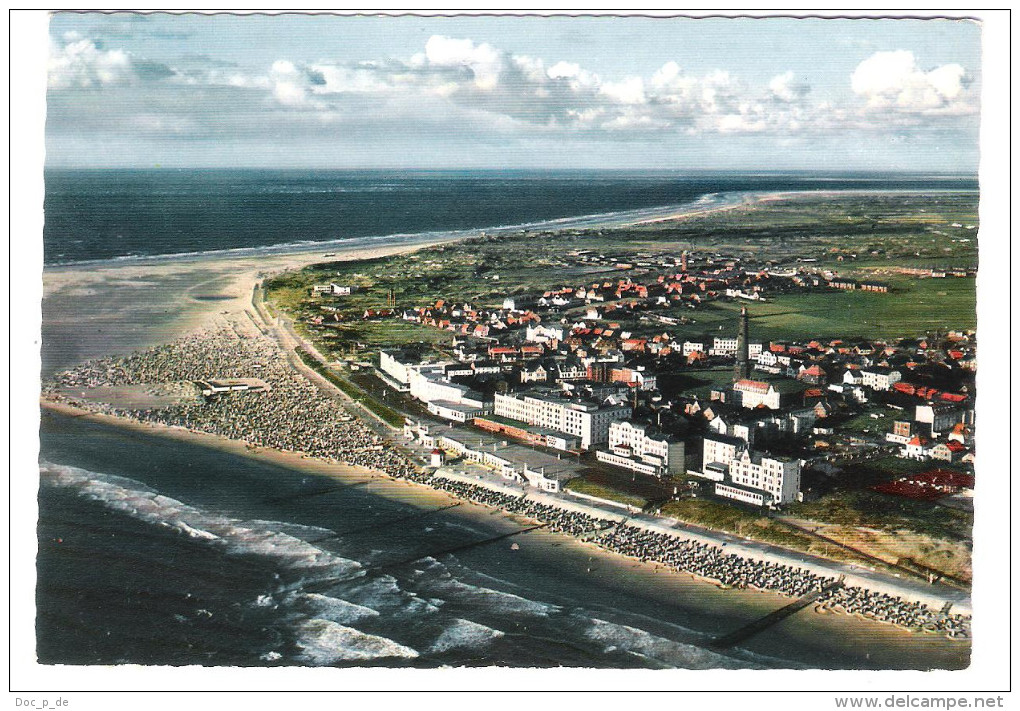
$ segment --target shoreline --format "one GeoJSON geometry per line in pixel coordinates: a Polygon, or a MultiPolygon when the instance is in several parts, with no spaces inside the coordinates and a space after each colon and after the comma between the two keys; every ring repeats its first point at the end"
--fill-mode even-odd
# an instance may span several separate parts
{"type": "MultiPolygon", "coordinates": [[[[596,543],[545,528],[528,534],[520,540],[521,547],[535,555],[553,555],[580,573],[598,571],[600,585],[609,585],[623,593],[636,583],[642,591],[646,581],[665,602],[672,599],[691,617],[691,626],[682,623],[678,626],[703,642],[691,642],[700,647],[717,634],[739,626],[790,603],[792,599],[776,591],[728,587],[717,581],[652,560],[642,559],[602,547],[596,543]]],[[[507,524],[525,525],[534,519],[431,486],[366,469],[315,459],[297,453],[258,448],[215,435],[136,421],[125,417],[93,412],[64,403],[41,401],[40,407],[53,413],[152,437],[176,440],[307,474],[328,477],[342,482],[369,481],[369,493],[418,506],[440,506],[458,502],[457,512],[491,526],[494,513],[507,524]]],[[[891,660],[901,654],[917,660],[905,669],[923,668],[929,655],[937,651],[947,659],[969,654],[971,639],[953,639],[940,634],[928,634],[833,608],[820,612],[812,610],[789,619],[770,633],[762,634],[734,649],[739,660],[744,654],[763,655],[783,662],[781,669],[798,664],[812,665],[810,653],[787,656],[789,649],[808,645],[819,653],[843,660],[856,653],[857,645],[878,644],[891,660]]],[[[555,589],[541,588],[542,594],[556,596],[555,589]]],[[[678,623],[659,620],[664,630],[678,623]]],[[[824,668],[841,669],[858,668],[838,665],[824,668]]],[[[625,617],[635,613],[621,610],[625,617]]]]}
{"type": "MultiPolygon", "coordinates": [[[[366,479],[398,492],[412,488],[418,501],[426,493],[436,503],[463,502],[501,512],[507,517],[543,523],[539,520],[424,483],[392,476],[378,470],[320,459],[303,453],[255,446],[218,435],[142,421],[128,417],[92,411],[72,403],[40,398],[40,407],[60,414],[114,427],[189,443],[299,471],[346,481],[350,478],[366,479]]],[[[682,540],[691,540],[715,546],[720,545],[717,539],[686,528],[676,530],[677,520],[645,521],[632,519],[631,515],[572,500],[563,501],[538,491],[527,491],[527,499],[561,510],[619,522],[627,521],[630,526],[652,533],[664,534],[682,540]]],[[[870,592],[898,596],[907,596],[923,604],[937,607],[949,601],[953,601],[953,613],[972,615],[969,601],[949,600],[947,595],[920,595],[914,590],[895,586],[891,582],[846,573],[848,583],[870,592]]],[[[804,561],[793,554],[788,558],[776,551],[755,550],[738,541],[724,544],[732,554],[754,563],[776,564],[793,567],[804,561]]],[[[439,478],[516,496],[522,494],[517,489],[463,476],[436,473],[439,478]]],[[[641,562],[727,590],[732,588],[719,581],[690,571],[680,570],[652,560],[641,562]]],[[[562,532],[548,531],[558,533],[590,549],[595,549],[610,557],[639,561],[630,555],[604,547],[592,541],[562,532]]],[[[743,589],[772,596],[787,603],[791,598],[777,591],[752,586],[743,589]]],[[[804,569],[819,575],[834,575],[838,570],[810,565],[804,569]]],[[[877,620],[881,625],[891,624],[877,620]]]]}
{"type": "Polygon", "coordinates": [[[156,267],[169,263],[200,263],[205,261],[262,259],[266,260],[308,257],[313,263],[325,255],[314,256],[320,251],[335,252],[338,258],[351,251],[399,248],[418,248],[459,241],[482,234],[499,235],[533,231],[587,229],[619,229],[673,221],[741,208],[751,208],[779,200],[795,200],[802,197],[829,197],[837,195],[895,195],[978,193],[974,189],[958,188],[919,189],[913,188],[868,188],[826,189],[799,190],[738,190],[706,193],[696,199],[685,202],[537,220],[506,225],[489,225],[469,228],[441,229],[410,233],[396,233],[341,238],[330,240],[281,242],[262,246],[228,248],[205,251],[179,252],[139,255],[122,255],[106,258],[43,264],[43,271],[51,273],[71,272],[85,268],[109,268],[145,266],[156,267]]]}

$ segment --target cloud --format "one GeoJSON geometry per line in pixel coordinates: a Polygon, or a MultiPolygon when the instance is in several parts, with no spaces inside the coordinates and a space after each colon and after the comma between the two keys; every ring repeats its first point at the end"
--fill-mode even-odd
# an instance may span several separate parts
{"type": "Polygon", "coordinates": [[[118,49],[106,50],[95,41],[82,37],[76,31],[64,34],[64,44],[52,46],[48,66],[48,82],[50,87],[56,89],[77,87],[88,88],[128,84],[138,81],[156,80],[173,76],[175,71],[163,64],[138,58],[123,50],[118,49]]]}
{"type": "Polygon", "coordinates": [[[946,64],[927,71],[918,67],[914,54],[906,50],[876,52],[858,65],[851,77],[851,88],[855,94],[865,99],[867,108],[873,110],[923,114],[945,113],[956,114],[973,113],[977,111],[977,101],[968,90],[972,80],[960,64],[946,64]]]}
{"type": "Polygon", "coordinates": [[[773,96],[779,100],[785,102],[794,102],[804,97],[811,90],[807,84],[795,81],[793,71],[788,71],[782,74],[774,76],[769,83],[769,88],[773,96]]]}
{"type": "Polygon", "coordinates": [[[723,69],[694,73],[669,60],[650,74],[604,77],[574,62],[558,58],[552,64],[538,57],[514,53],[471,39],[432,35],[413,56],[348,61],[275,59],[261,71],[245,71],[224,61],[203,61],[202,55],[182,54],[180,67],[171,67],[70,33],[53,49],[50,70],[51,94],[74,93],[81,107],[63,101],[69,113],[89,111],[108,123],[183,138],[265,130],[325,135],[357,129],[365,135],[386,130],[408,135],[450,136],[465,132],[497,142],[524,136],[620,141],[653,139],[657,135],[815,135],[932,125],[975,110],[969,77],[962,67],[953,63],[923,71],[910,52],[878,52],[858,65],[841,96],[812,102],[810,86],[791,70],[755,80],[723,69]]]}

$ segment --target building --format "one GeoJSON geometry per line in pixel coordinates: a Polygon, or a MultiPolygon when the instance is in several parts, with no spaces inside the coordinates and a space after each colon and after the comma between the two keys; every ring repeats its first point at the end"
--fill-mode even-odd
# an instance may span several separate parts
{"type": "Polygon", "coordinates": [[[886,368],[876,368],[864,368],[859,371],[862,385],[880,391],[889,391],[895,383],[900,381],[902,376],[899,371],[886,368]]]}
{"type": "Polygon", "coordinates": [[[356,291],[357,287],[346,285],[341,285],[333,283],[322,285],[313,285],[313,292],[316,294],[328,294],[345,296],[350,295],[356,291]]]}
{"type": "Polygon", "coordinates": [[[466,433],[454,431],[443,433],[435,438],[437,447],[470,461],[493,469],[506,479],[528,484],[538,489],[554,493],[560,491],[564,483],[577,476],[577,466],[569,459],[535,450],[516,444],[509,443],[486,433],[466,433]]]}
{"type": "Polygon", "coordinates": [[[901,451],[900,456],[908,459],[925,460],[929,457],[928,446],[928,440],[924,437],[920,435],[916,435],[909,440],[901,451]]]}
{"type": "Polygon", "coordinates": [[[785,504],[798,500],[800,492],[801,468],[799,460],[771,455],[752,449],[740,439],[723,435],[707,435],[704,439],[703,459],[701,476],[716,482],[715,494],[747,503],[770,506],[785,504]]]}
{"type": "Polygon", "coordinates": [[[740,405],[745,408],[751,409],[762,406],[772,409],[781,409],[781,398],[779,390],[772,383],[747,379],[740,379],[733,384],[733,392],[740,405]]]}
{"type": "Polygon", "coordinates": [[[913,423],[909,421],[902,421],[898,420],[893,422],[893,428],[891,432],[886,434],[886,441],[898,444],[906,445],[915,434],[914,430],[913,423]]]}
{"type": "Polygon", "coordinates": [[[420,359],[408,353],[390,350],[380,350],[380,370],[387,378],[387,382],[396,389],[406,391],[409,387],[410,378],[409,373],[414,367],[420,364],[420,359]]]}
{"type": "Polygon", "coordinates": [[[568,399],[551,392],[535,392],[526,394],[495,394],[494,414],[578,437],[582,449],[590,449],[595,445],[607,441],[610,424],[629,415],[631,411],[629,405],[604,405],[568,399]]]}
{"type": "Polygon", "coordinates": [[[951,404],[927,404],[915,406],[915,422],[930,424],[931,436],[937,438],[944,432],[952,431],[957,424],[966,422],[967,418],[966,411],[951,404]]]}
{"type": "Polygon", "coordinates": [[[738,338],[716,337],[713,340],[713,344],[709,351],[709,355],[716,356],[726,356],[735,355],[738,347],[738,338]]]}
{"type": "Polygon", "coordinates": [[[427,408],[429,412],[444,419],[460,423],[466,423],[472,420],[476,417],[486,414],[488,408],[483,405],[467,404],[460,403],[443,400],[434,400],[427,403],[427,408]]]}
{"type": "Polygon", "coordinates": [[[596,455],[597,459],[612,465],[659,477],[680,474],[684,471],[684,442],[658,433],[649,433],[647,426],[624,421],[610,424],[608,439],[608,450],[597,450],[596,455]]]}
{"type": "Polygon", "coordinates": [[[529,342],[542,343],[546,343],[550,341],[564,341],[564,329],[560,327],[547,326],[543,325],[530,325],[526,327],[525,340],[529,342]]]}
{"type": "Polygon", "coordinates": [[[960,461],[964,455],[968,453],[967,449],[961,442],[954,440],[950,440],[947,442],[939,443],[930,448],[930,456],[935,459],[946,461],[952,463],[960,461]]]}
{"type": "Polygon", "coordinates": [[[657,377],[648,373],[643,365],[635,368],[622,367],[610,369],[609,374],[609,382],[617,382],[626,384],[644,391],[655,390],[657,386],[657,377]]]}

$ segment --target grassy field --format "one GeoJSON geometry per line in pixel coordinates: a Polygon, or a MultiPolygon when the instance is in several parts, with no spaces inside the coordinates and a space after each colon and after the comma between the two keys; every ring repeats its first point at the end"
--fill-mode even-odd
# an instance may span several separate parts
{"type": "Polygon", "coordinates": [[[642,508],[648,504],[648,500],[638,496],[622,492],[610,487],[579,477],[568,481],[564,486],[565,490],[614,501],[627,505],[642,508]]]}
{"type": "Polygon", "coordinates": [[[973,521],[973,514],[953,509],[932,505],[931,503],[883,494],[865,489],[854,491],[843,491],[836,495],[828,496],[814,502],[794,504],[788,507],[788,513],[799,518],[850,527],[872,528],[889,532],[909,531],[939,539],[951,541],[970,540],[973,521]]]}
{"type": "MultiPolygon", "coordinates": [[[[876,339],[915,337],[936,329],[972,329],[976,327],[976,294],[974,278],[947,278],[943,279],[919,279],[902,282],[897,293],[851,292],[823,292],[779,295],[767,302],[749,305],[751,341],[851,338],[876,339]]],[[[736,303],[716,302],[710,308],[716,312],[721,323],[734,324],[741,305],[736,303]]],[[[697,312],[704,322],[704,312],[697,312]]]]}

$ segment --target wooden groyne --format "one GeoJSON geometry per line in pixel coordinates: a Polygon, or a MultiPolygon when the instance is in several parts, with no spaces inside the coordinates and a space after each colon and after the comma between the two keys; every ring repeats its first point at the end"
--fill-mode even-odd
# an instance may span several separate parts
{"type": "Polygon", "coordinates": [[[734,631],[716,638],[708,645],[715,649],[726,649],[734,646],[761,632],[811,604],[830,590],[843,586],[844,578],[840,576],[840,579],[822,588],[808,593],[789,604],[741,627],[734,631]]]}

